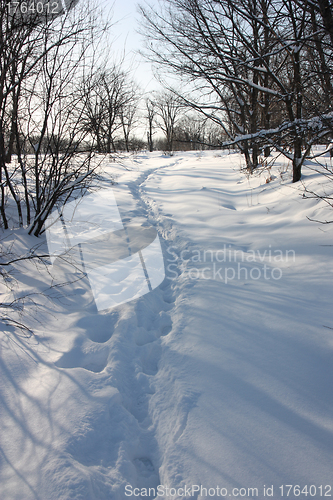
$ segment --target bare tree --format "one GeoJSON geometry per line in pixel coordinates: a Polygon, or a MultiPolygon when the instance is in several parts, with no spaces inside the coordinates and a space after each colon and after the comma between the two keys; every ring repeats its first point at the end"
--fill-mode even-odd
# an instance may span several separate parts
{"type": "Polygon", "coordinates": [[[79,98],[77,82],[93,59],[93,50],[95,42],[102,37],[109,22],[101,24],[101,18],[97,10],[88,5],[83,5],[75,10],[67,13],[57,19],[39,19],[34,23],[19,16],[22,29],[9,29],[9,23],[13,23],[16,18],[8,17],[8,11],[2,10],[2,34],[6,41],[6,48],[0,52],[0,61],[4,70],[1,74],[0,97],[0,110],[1,210],[2,220],[4,228],[9,227],[5,211],[6,198],[12,199],[17,207],[19,225],[23,225],[25,220],[31,233],[38,236],[47,217],[58,201],[63,203],[77,190],[83,190],[94,176],[95,168],[91,162],[91,151],[83,153],[82,144],[87,135],[74,111],[78,108],[79,98]],[[7,64],[7,60],[15,58],[15,63],[7,64]],[[12,152],[17,154],[12,162],[12,152]]]}
{"type": "Polygon", "coordinates": [[[201,114],[196,114],[192,113],[183,116],[178,122],[175,128],[175,133],[174,140],[175,144],[179,144],[180,149],[187,149],[192,150],[201,149],[205,148],[206,142],[206,133],[209,133],[209,127],[207,119],[203,118],[201,114]]]}
{"type": "Polygon", "coordinates": [[[128,153],[130,150],[130,137],[131,133],[137,122],[136,119],[138,110],[138,106],[140,98],[140,94],[137,85],[133,82],[129,82],[127,85],[127,98],[125,103],[120,110],[120,120],[122,128],[124,140],[125,149],[128,153]]]}
{"type": "MultiPolygon", "coordinates": [[[[264,37],[264,31],[259,21],[260,14],[255,1],[247,1],[247,12],[252,12],[251,19],[242,19],[242,12],[237,11],[232,1],[193,0],[182,2],[175,0],[166,0],[164,12],[159,13],[151,9],[141,9],[146,24],[145,31],[151,42],[149,46],[151,60],[175,70],[190,86],[192,92],[182,96],[185,103],[220,125],[225,135],[231,140],[236,136],[243,136],[243,140],[237,143],[246,160],[248,167],[251,168],[257,164],[257,146],[249,143],[245,136],[256,132],[259,126],[261,106],[258,95],[264,88],[259,79],[264,74],[264,70],[260,71],[257,53],[255,59],[250,52],[254,38],[260,58],[265,49],[268,54],[268,46],[259,47],[260,40],[264,37]],[[249,150],[252,145],[253,157],[251,161],[249,150]]],[[[266,117],[268,115],[269,100],[266,100],[266,117]]],[[[266,35],[266,46],[269,39],[266,35]]]]}
{"type": "Polygon", "coordinates": [[[270,146],[276,147],[293,162],[293,181],[297,182],[301,177],[301,167],[314,141],[319,140],[329,132],[329,115],[316,116],[305,104],[309,91],[309,51],[314,49],[314,25],[309,11],[300,7],[298,3],[290,0],[165,0],[164,9],[157,11],[151,8],[140,7],[145,25],[145,33],[149,40],[149,59],[160,65],[173,70],[182,78],[183,86],[188,86],[189,92],[180,94],[184,102],[221,126],[228,139],[223,145],[236,145],[244,155],[248,169],[252,170],[258,164],[258,153],[263,147],[268,155],[270,146]],[[317,120],[315,127],[313,118],[317,120]]]}
{"type": "Polygon", "coordinates": [[[146,106],[146,116],[148,123],[147,139],[149,150],[151,153],[153,150],[153,139],[154,131],[153,133],[154,128],[155,112],[156,114],[155,104],[153,100],[149,98],[147,98],[145,102],[146,106]]]}
{"type": "Polygon", "coordinates": [[[175,128],[182,109],[182,106],[179,99],[176,95],[171,92],[164,92],[157,95],[155,102],[156,116],[158,125],[165,135],[166,139],[166,147],[167,151],[172,151],[175,133],[175,128]]]}
{"type": "Polygon", "coordinates": [[[313,2],[307,2],[303,1],[302,4],[303,8],[310,8],[310,10],[314,9],[319,12],[321,17],[324,30],[329,35],[332,47],[333,45],[333,8],[332,3],[328,0],[318,0],[313,2]]]}
{"type": "Polygon", "coordinates": [[[81,85],[81,121],[85,129],[96,143],[98,152],[110,153],[116,149],[115,142],[117,131],[122,130],[126,134],[128,139],[135,114],[134,110],[137,99],[137,91],[134,84],[130,80],[127,72],[123,71],[120,64],[109,68],[104,66],[98,69],[95,74],[84,78],[81,85]],[[128,111],[131,116],[130,120],[125,116],[128,111]],[[123,113],[125,130],[121,117],[123,113]]]}

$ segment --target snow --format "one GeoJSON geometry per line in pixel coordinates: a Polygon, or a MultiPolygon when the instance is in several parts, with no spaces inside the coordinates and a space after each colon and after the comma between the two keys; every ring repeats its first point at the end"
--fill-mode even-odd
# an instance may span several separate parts
{"type": "MultiPolygon", "coordinates": [[[[304,184],[309,190],[330,189],[330,181],[313,170],[315,164],[309,161],[303,168],[303,184],[291,182],[292,172],[286,161],[278,157],[272,169],[250,176],[240,171],[242,162],[240,154],[214,151],[178,153],[170,157],[157,152],[123,156],[118,162],[104,166],[118,181],[112,188],[122,222],[154,227],[159,236],[167,278],[158,286],[161,276],[160,262],[155,257],[158,247],[141,251],[158,278],[151,291],[139,290],[136,298],[110,308],[106,296],[95,290],[75,260],[80,258],[75,252],[49,262],[47,266],[26,261],[15,264],[15,274],[21,294],[33,294],[34,304],[26,304],[30,314],[24,319],[35,334],[30,336],[11,327],[3,327],[0,346],[0,500],[123,500],[127,498],[195,499],[232,497],[253,498],[251,487],[259,489],[256,498],[281,498],[281,485],[316,485],[316,498],[323,496],[333,482],[333,405],[332,226],[315,223],[307,219],[330,220],[333,214],[324,202],[302,197],[304,184]]],[[[20,253],[40,241],[21,230],[11,233],[13,252],[20,253]]],[[[107,273],[95,267],[89,273],[100,274],[95,286],[107,287],[107,273]]],[[[102,193],[100,199],[94,195],[94,206],[113,203],[102,193]]],[[[42,252],[48,248],[43,239],[42,252]]]]}

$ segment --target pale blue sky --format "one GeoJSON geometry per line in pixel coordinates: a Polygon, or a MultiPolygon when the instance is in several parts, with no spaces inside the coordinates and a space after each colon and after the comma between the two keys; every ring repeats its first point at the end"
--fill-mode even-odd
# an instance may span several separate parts
{"type": "MultiPolygon", "coordinates": [[[[153,90],[159,88],[159,84],[154,79],[150,63],[144,61],[142,57],[135,52],[140,48],[143,48],[144,44],[142,36],[137,33],[139,16],[137,9],[138,0],[134,0],[109,0],[113,13],[112,19],[114,23],[112,30],[114,40],[111,52],[116,54],[116,59],[120,60],[125,47],[125,66],[132,69],[134,78],[142,88],[143,91],[148,92],[153,90]]],[[[152,4],[157,3],[157,0],[150,0],[149,3],[152,4]]]]}

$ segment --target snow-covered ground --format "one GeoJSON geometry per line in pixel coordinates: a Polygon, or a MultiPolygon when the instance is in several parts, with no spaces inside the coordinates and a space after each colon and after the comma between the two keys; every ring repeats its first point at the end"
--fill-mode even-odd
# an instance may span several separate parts
{"type": "MultiPolygon", "coordinates": [[[[279,158],[271,171],[249,177],[239,170],[243,162],[237,153],[215,152],[178,153],[170,157],[157,153],[125,156],[117,163],[111,163],[104,168],[118,181],[112,188],[123,220],[152,225],[159,233],[167,277],[158,287],[143,296],[107,310],[97,310],[90,284],[70,263],[57,258],[52,267],[25,262],[18,265],[16,274],[22,293],[33,293],[36,305],[25,320],[35,333],[31,336],[4,326],[0,346],[0,500],[123,500],[127,498],[203,499],[208,498],[317,498],[333,496],[333,318],[332,314],[333,228],[307,219],[333,219],[333,213],[319,200],[302,198],[303,184],[292,185],[290,167],[279,158]],[[66,285],[48,289],[56,273],[56,280],[66,285]],[[272,174],[272,182],[264,182],[272,174]]],[[[304,167],[304,186],[317,191],[325,178],[308,167],[304,167]]],[[[36,239],[17,231],[12,251],[37,243],[36,239]]]]}

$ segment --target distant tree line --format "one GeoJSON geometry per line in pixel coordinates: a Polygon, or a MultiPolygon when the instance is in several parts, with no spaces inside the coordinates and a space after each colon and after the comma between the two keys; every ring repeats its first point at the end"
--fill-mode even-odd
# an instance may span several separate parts
{"type": "Polygon", "coordinates": [[[161,92],[153,93],[150,97],[146,99],[146,118],[148,125],[147,140],[147,144],[150,151],[155,149],[169,152],[175,150],[191,150],[214,149],[220,148],[227,137],[222,128],[201,113],[192,108],[173,92],[165,90],[161,92]],[[154,140],[154,136],[159,130],[163,135],[154,140]]]}

